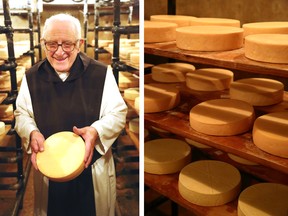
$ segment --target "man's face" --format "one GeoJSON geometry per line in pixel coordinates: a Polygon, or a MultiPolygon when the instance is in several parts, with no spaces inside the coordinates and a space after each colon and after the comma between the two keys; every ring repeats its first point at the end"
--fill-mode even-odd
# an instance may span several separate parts
{"type": "Polygon", "coordinates": [[[81,40],[79,41],[77,37],[74,25],[70,22],[65,21],[65,22],[58,21],[54,21],[48,28],[44,37],[44,43],[46,43],[45,52],[47,58],[50,63],[54,69],[58,72],[69,72],[71,67],[75,60],[78,53],[79,53],[80,49],[81,40]],[[69,47],[75,48],[71,51],[67,51],[69,47]],[[58,50],[54,51],[52,50],[51,47],[53,47],[58,50]],[[64,52],[63,47],[67,49],[64,52]],[[47,50],[48,47],[51,51],[47,50]],[[61,44],[63,46],[57,46],[61,44]]]}

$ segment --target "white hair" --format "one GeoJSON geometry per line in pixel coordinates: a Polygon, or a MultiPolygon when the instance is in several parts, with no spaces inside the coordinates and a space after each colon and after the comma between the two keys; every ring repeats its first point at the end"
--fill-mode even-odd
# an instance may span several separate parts
{"type": "Polygon", "coordinates": [[[57,14],[52,16],[47,19],[46,20],[43,29],[42,38],[44,38],[48,27],[50,25],[55,21],[68,21],[74,24],[76,33],[77,40],[81,38],[81,25],[79,20],[73,16],[68,14],[66,14],[60,13],[62,14],[57,14]]]}

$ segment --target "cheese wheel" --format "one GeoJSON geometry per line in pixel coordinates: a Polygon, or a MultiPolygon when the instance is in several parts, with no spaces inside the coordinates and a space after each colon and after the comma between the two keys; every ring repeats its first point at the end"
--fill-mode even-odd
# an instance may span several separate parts
{"type": "Polygon", "coordinates": [[[177,27],[189,26],[191,21],[195,19],[196,18],[192,16],[178,15],[151,15],[150,18],[151,21],[155,21],[166,22],[173,23],[177,24],[177,27]]]}
{"type": "Polygon", "coordinates": [[[139,97],[139,87],[134,87],[136,88],[129,88],[124,90],[124,98],[130,100],[135,100],[136,97],[139,97]]]}
{"type": "Polygon", "coordinates": [[[165,135],[169,135],[172,134],[168,131],[160,128],[159,127],[151,126],[151,130],[152,129],[158,133],[165,135]]]}
{"type": "Polygon", "coordinates": [[[62,182],[71,180],[77,177],[84,170],[84,166],[85,144],[82,138],[74,133],[67,131],[63,131],[54,134],[48,137],[44,142],[44,152],[38,152],[36,158],[37,165],[41,173],[50,179],[54,181],[62,182]]]}
{"type": "Polygon", "coordinates": [[[13,106],[11,105],[6,105],[2,104],[4,105],[0,105],[0,117],[4,118],[7,117],[12,116],[13,114],[13,106]]]}
{"type": "Polygon", "coordinates": [[[1,121],[0,122],[0,135],[3,135],[5,132],[5,122],[1,121]]]}
{"type": "Polygon", "coordinates": [[[249,103],[254,106],[266,106],[276,104],[282,101],[283,101],[284,93],[284,87],[283,83],[273,79],[261,78],[247,78],[245,79],[241,79],[231,83],[230,88],[230,98],[232,99],[236,99],[248,102],[249,103]]]}
{"type": "Polygon", "coordinates": [[[288,158],[288,133],[287,135],[288,127],[288,112],[276,112],[274,113],[266,114],[261,116],[256,119],[254,123],[252,135],[254,144],[262,150],[274,155],[286,158],[288,158]]]}
{"type": "Polygon", "coordinates": [[[193,107],[190,111],[190,117],[189,115],[190,122],[190,126],[195,130],[202,133],[210,135],[221,136],[228,136],[240,134],[248,131],[252,126],[254,118],[254,111],[253,107],[249,104],[243,101],[230,99],[215,99],[203,102],[193,107]]]}
{"type": "Polygon", "coordinates": [[[244,190],[241,193],[238,200],[238,209],[237,207],[238,216],[270,216],[274,215],[281,216],[288,216],[288,186],[283,184],[273,183],[259,183],[248,187],[244,190]]]}
{"type": "Polygon", "coordinates": [[[200,149],[204,149],[211,148],[211,147],[206,145],[190,139],[186,138],[185,137],[185,141],[189,144],[195,147],[200,149]]]}
{"type": "Polygon", "coordinates": [[[134,101],[134,108],[137,110],[139,110],[140,106],[140,97],[136,97],[134,101]]]}
{"type": "Polygon", "coordinates": [[[179,177],[178,186],[179,192],[183,198],[192,203],[197,205],[204,206],[217,206],[225,204],[235,199],[238,195],[240,191],[241,183],[241,176],[238,170],[233,166],[227,163],[219,161],[207,160],[201,160],[199,161],[193,162],[183,168],[180,173],[179,177]]]}
{"type": "Polygon", "coordinates": [[[243,46],[243,29],[235,27],[225,26],[190,26],[186,27],[176,28],[176,44],[178,48],[186,50],[197,51],[224,51],[238,49],[243,46]]]}
{"type": "Polygon", "coordinates": [[[252,34],[288,34],[288,22],[282,21],[274,21],[270,22],[262,22],[246,23],[242,25],[242,27],[244,31],[244,37],[245,37],[252,34]]]}
{"type": "Polygon", "coordinates": [[[288,45],[288,34],[256,34],[254,35],[250,35],[246,37],[245,36],[245,41],[244,52],[246,57],[250,59],[263,62],[274,63],[283,63],[287,64],[288,62],[288,57],[287,53],[288,45]]]}
{"type": "Polygon", "coordinates": [[[226,69],[214,68],[205,68],[201,69],[198,69],[192,73],[187,73],[186,76],[186,83],[187,87],[193,90],[202,91],[218,91],[228,89],[230,88],[230,85],[233,80],[234,75],[232,71],[226,69]]]}
{"type": "Polygon", "coordinates": [[[130,60],[132,64],[139,64],[139,55],[140,57],[139,52],[132,52],[130,55],[130,60]]]}
{"type": "Polygon", "coordinates": [[[151,72],[153,81],[154,80],[160,82],[165,82],[167,83],[172,82],[170,83],[177,82],[185,82],[186,78],[186,74],[190,72],[194,72],[195,71],[195,67],[193,65],[186,63],[181,63],[177,62],[175,63],[166,63],[157,65],[152,67],[151,72]]]}
{"type": "Polygon", "coordinates": [[[139,85],[139,78],[131,73],[129,72],[119,72],[119,87],[122,91],[123,90],[127,88],[131,88],[140,86],[139,85]]]}
{"type": "Polygon", "coordinates": [[[247,160],[243,158],[230,153],[227,154],[229,158],[238,163],[245,165],[258,165],[258,164],[249,160],[247,160]]]}
{"type": "Polygon", "coordinates": [[[155,83],[153,84],[144,84],[144,113],[151,113],[164,111],[172,109],[176,107],[180,102],[180,92],[175,86],[166,84],[155,83]]]}
{"type": "Polygon", "coordinates": [[[151,43],[164,42],[175,41],[176,39],[176,32],[177,24],[173,23],[162,22],[144,21],[144,43],[151,43]]]}
{"type": "Polygon", "coordinates": [[[191,161],[191,149],[189,145],[182,140],[174,139],[156,139],[149,141],[145,142],[144,147],[144,171],[148,173],[155,174],[169,174],[178,172],[191,161]]]}
{"type": "Polygon", "coordinates": [[[219,18],[214,18],[202,17],[198,17],[200,18],[196,18],[192,20],[191,19],[190,25],[193,26],[223,26],[240,27],[240,21],[235,19],[219,18]]]}
{"type": "Polygon", "coordinates": [[[139,118],[133,118],[135,119],[131,119],[129,122],[129,129],[131,132],[136,133],[138,134],[139,132],[139,118]]]}

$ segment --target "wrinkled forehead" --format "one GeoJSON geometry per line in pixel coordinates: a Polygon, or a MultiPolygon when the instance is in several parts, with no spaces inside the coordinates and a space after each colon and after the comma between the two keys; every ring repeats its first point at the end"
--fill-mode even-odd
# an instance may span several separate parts
{"type": "Polygon", "coordinates": [[[75,24],[73,22],[66,20],[54,20],[50,22],[46,27],[43,37],[46,40],[69,40],[73,41],[78,39],[77,36],[77,32],[75,24]]]}

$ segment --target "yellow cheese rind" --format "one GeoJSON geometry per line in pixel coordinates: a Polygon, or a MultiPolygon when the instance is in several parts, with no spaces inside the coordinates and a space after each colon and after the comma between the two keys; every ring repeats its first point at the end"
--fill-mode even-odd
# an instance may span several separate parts
{"type": "Polygon", "coordinates": [[[246,23],[242,25],[242,27],[244,31],[244,37],[254,34],[288,34],[288,22],[283,21],[276,22],[278,21],[270,22],[262,22],[246,23]]]}
{"type": "Polygon", "coordinates": [[[191,149],[189,145],[182,140],[174,139],[157,139],[155,140],[147,141],[144,145],[144,171],[148,173],[155,174],[169,174],[178,172],[191,161],[191,149]]]}
{"type": "Polygon", "coordinates": [[[229,153],[227,154],[229,158],[238,163],[245,165],[258,165],[258,164],[252,161],[248,160],[245,159],[236,155],[229,153]]]}
{"type": "Polygon", "coordinates": [[[175,41],[176,39],[176,32],[177,24],[173,23],[163,22],[144,21],[144,43],[153,43],[164,42],[175,41]]]}
{"type": "Polygon", "coordinates": [[[237,211],[239,216],[270,216],[274,215],[281,216],[287,216],[288,212],[288,186],[283,184],[271,183],[259,183],[248,187],[244,190],[241,193],[238,200],[238,206],[237,211]]]}
{"type": "Polygon", "coordinates": [[[151,113],[164,111],[172,109],[176,107],[180,102],[180,92],[175,86],[166,84],[155,83],[153,84],[145,84],[144,87],[144,113],[151,113]]]}
{"type": "Polygon", "coordinates": [[[5,132],[5,122],[1,121],[0,122],[0,135],[3,135],[5,132]]]}
{"type": "Polygon", "coordinates": [[[228,136],[240,134],[248,131],[252,126],[255,117],[254,110],[253,106],[243,101],[230,99],[215,99],[203,102],[193,107],[190,111],[189,119],[190,121],[190,126],[195,130],[202,133],[210,135],[221,136],[228,136]]]}
{"type": "Polygon", "coordinates": [[[249,103],[254,106],[266,106],[275,104],[279,103],[283,101],[284,89],[284,84],[279,81],[273,79],[261,78],[247,78],[245,79],[241,79],[233,82],[230,86],[230,98],[245,101],[249,103]]]}
{"type": "Polygon", "coordinates": [[[139,97],[139,87],[134,87],[136,88],[129,88],[124,90],[124,98],[130,100],[135,100],[136,97],[139,97]]]}
{"type": "Polygon", "coordinates": [[[178,82],[185,82],[186,78],[186,74],[191,72],[195,71],[195,67],[193,65],[186,63],[181,63],[177,62],[175,63],[166,63],[157,65],[152,67],[151,73],[152,75],[152,79],[159,82],[169,83],[178,82]]]}
{"type": "Polygon", "coordinates": [[[235,199],[238,195],[240,191],[241,183],[241,176],[238,170],[233,166],[227,163],[220,161],[204,160],[193,162],[183,168],[180,173],[179,177],[178,186],[179,192],[183,198],[192,203],[197,205],[204,206],[216,206],[225,204],[235,199]]]}
{"type": "Polygon", "coordinates": [[[281,157],[288,158],[288,133],[287,135],[288,127],[288,112],[277,112],[273,113],[267,114],[261,116],[256,119],[254,123],[252,135],[254,144],[258,147],[264,151],[277,156],[281,157]]]}
{"type": "Polygon", "coordinates": [[[195,19],[196,18],[192,16],[178,15],[151,15],[150,18],[151,21],[166,22],[173,23],[177,24],[177,27],[189,26],[191,21],[195,19]]]}
{"type": "Polygon", "coordinates": [[[176,44],[178,48],[186,50],[199,51],[224,51],[238,49],[243,46],[243,29],[235,27],[225,26],[190,26],[188,27],[182,27],[176,29],[176,44]]]}
{"type": "Polygon", "coordinates": [[[139,118],[133,118],[135,119],[131,119],[129,122],[129,129],[131,132],[136,133],[138,134],[139,132],[139,118]]]}
{"type": "Polygon", "coordinates": [[[253,60],[262,62],[275,63],[288,63],[288,57],[287,53],[288,49],[288,34],[256,34],[254,35],[250,35],[246,37],[245,36],[245,41],[244,52],[246,57],[253,60]]]}
{"type": "Polygon", "coordinates": [[[202,91],[218,91],[228,89],[230,88],[230,85],[233,80],[234,75],[232,71],[226,69],[214,68],[205,68],[201,69],[198,69],[191,73],[187,73],[186,76],[186,83],[187,87],[193,90],[202,91]]]}
{"type": "Polygon", "coordinates": [[[46,176],[50,179],[54,181],[62,182],[71,180],[77,177],[84,169],[85,144],[82,138],[74,133],[68,131],[64,131],[53,134],[44,141],[44,151],[37,153],[36,159],[37,165],[41,173],[46,176]]]}
{"type": "Polygon", "coordinates": [[[185,137],[185,141],[189,144],[195,147],[200,149],[204,149],[211,148],[210,146],[206,145],[190,139],[186,138],[185,137]]]}
{"type": "Polygon", "coordinates": [[[214,18],[198,17],[200,18],[196,18],[192,20],[191,19],[190,25],[193,26],[223,26],[238,27],[239,29],[240,25],[240,21],[235,19],[219,18],[214,18]]]}

